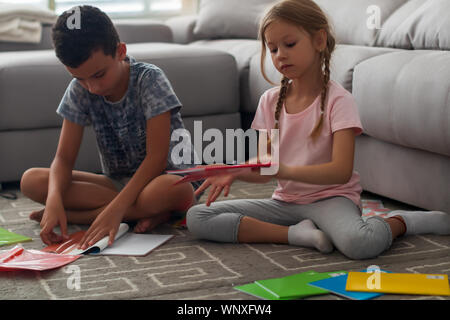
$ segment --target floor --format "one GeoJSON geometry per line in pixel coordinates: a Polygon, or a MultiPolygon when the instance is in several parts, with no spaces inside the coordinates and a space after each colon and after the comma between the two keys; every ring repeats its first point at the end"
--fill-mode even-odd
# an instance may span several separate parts
{"type": "MultiPolygon", "coordinates": [[[[164,299],[223,300],[258,299],[232,288],[236,286],[246,284],[258,280],[284,276],[307,271],[328,272],[340,270],[357,271],[372,265],[376,265],[383,269],[403,273],[439,273],[450,274],[450,236],[427,235],[402,237],[395,241],[391,248],[375,259],[361,260],[351,260],[335,250],[332,254],[322,254],[313,249],[271,244],[225,244],[195,239],[186,229],[178,229],[166,224],[156,229],[153,233],[176,235],[173,239],[144,257],[85,256],[69,265],[79,267],[81,279],[79,291],[70,286],[71,273],[68,267],[42,272],[29,272],[21,271],[0,273],[0,290],[3,299],[85,300],[90,299],[145,299],[160,300],[164,299]]],[[[4,185],[4,192],[15,192],[19,199],[11,200],[0,197],[0,225],[8,230],[31,237],[33,241],[22,243],[25,249],[43,249],[43,244],[39,236],[39,224],[28,219],[29,212],[43,207],[24,197],[18,190],[18,184],[4,185]]],[[[254,185],[238,181],[232,188],[228,199],[245,198],[264,198],[270,197],[274,184],[254,185]]],[[[386,208],[412,210],[419,209],[387,198],[364,192],[361,198],[381,200],[386,208]]],[[[384,295],[375,299],[380,300],[450,300],[448,296],[384,295]]],[[[331,294],[307,298],[311,300],[338,300],[345,299],[331,294]]],[[[86,229],[86,226],[69,225],[69,233],[86,229]]],[[[12,245],[0,248],[2,250],[12,248],[12,245]]],[[[200,202],[205,200],[203,195],[200,202]]]]}

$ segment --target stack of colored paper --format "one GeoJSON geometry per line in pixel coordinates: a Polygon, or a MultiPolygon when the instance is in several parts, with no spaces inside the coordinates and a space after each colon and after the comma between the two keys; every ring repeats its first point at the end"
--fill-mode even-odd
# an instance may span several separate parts
{"type": "Polygon", "coordinates": [[[249,284],[233,287],[236,289],[249,294],[263,299],[272,300],[288,300],[299,299],[311,296],[321,295],[330,293],[328,292],[330,291],[308,285],[308,283],[315,281],[345,274],[345,271],[339,271],[324,273],[320,273],[313,271],[308,271],[306,272],[292,275],[280,278],[276,278],[263,280],[259,280],[249,284]]]}
{"type": "Polygon", "coordinates": [[[411,274],[393,273],[383,270],[378,270],[369,269],[356,272],[337,271],[326,273],[319,273],[312,271],[291,275],[286,277],[261,280],[249,284],[233,287],[236,289],[262,299],[273,300],[286,300],[299,299],[312,296],[331,293],[345,298],[359,300],[365,300],[378,297],[386,293],[393,294],[410,294],[433,295],[450,295],[448,276],[444,274],[411,274]]]}

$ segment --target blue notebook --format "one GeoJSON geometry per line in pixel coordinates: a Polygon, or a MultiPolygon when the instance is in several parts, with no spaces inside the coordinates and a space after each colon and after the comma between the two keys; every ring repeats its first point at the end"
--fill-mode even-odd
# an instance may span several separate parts
{"type": "MultiPolygon", "coordinates": [[[[308,285],[327,290],[335,294],[349,299],[360,300],[367,300],[375,298],[383,295],[383,293],[362,292],[350,291],[345,291],[348,274],[338,276],[312,282],[308,284],[308,285]]],[[[389,272],[387,271],[381,270],[381,272],[389,272]]],[[[366,272],[366,270],[362,270],[361,272],[366,272]]]]}

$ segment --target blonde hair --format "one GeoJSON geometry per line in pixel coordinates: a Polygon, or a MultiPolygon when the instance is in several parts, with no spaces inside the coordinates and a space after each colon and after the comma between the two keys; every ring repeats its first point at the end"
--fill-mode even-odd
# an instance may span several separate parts
{"type": "MultiPolygon", "coordinates": [[[[300,27],[312,36],[318,31],[324,29],[327,35],[327,41],[325,49],[320,52],[321,70],[323,77],[323,85],[321,93],[321,116],[310,135],[314,140],[318,135],[322,126],[324,116],[326,99],[328,91],[328,85],[330,78],[330,59],[336,43],[326,16],[319,6],[313,0],[285,0],[276,4],[268,11],[260,22],[259,35],[262,45],[260,65],[263,77],[270,83],[274,84],[267,76],[264,66],[266,54],[266,43],[265,32],[267,28],[272,22],[281,20],[300,27]]],[[[285,100],[289,83],[289,79],[283,75],[281,83],[278,99],[275,112],[275,129],[279,128],[278,122],[281,110],[285,100]]]]}

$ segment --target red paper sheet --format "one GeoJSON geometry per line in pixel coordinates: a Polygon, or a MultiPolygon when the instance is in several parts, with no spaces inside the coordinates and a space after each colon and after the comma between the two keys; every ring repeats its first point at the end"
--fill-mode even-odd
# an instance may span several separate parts
{"type": "Polygon", "coordinates": [[[50,245],[41,250],[44,252],[54,253],[61,254],[70,254],[73,250],[77,249],[78,246],[86,231],[79,231],[69,235],[69,240],[59,243],[50,245]]]}
{"type": "Polygon", "coordinates": [[[228,165],[207,166],[201,167],[196,167],[188,169],[178,170],[170,170],[166,173],[173,174],[180,174],[185,175],[182,179],[178,180],[174,185],[186,182],[196,181],[204,179],[210,176],[226,173],[224,172],[234,172],[238,170],[247,169],[252,169],[266,167],[271,167],[271,162],[263,164],[264,163],[250,164],[228,165]]]}
{"type": "Polygon", "coordinates": [[[37,271],[43,271],[58,268],[66,265],[76,260],[82,256],[80,255],[62,255],[53,253],[49,253],[36,250],[27,250],[19,246],[17,246],[12,249],[3,251],[0,251],[0,271],[30,270],[37,271]]]}

